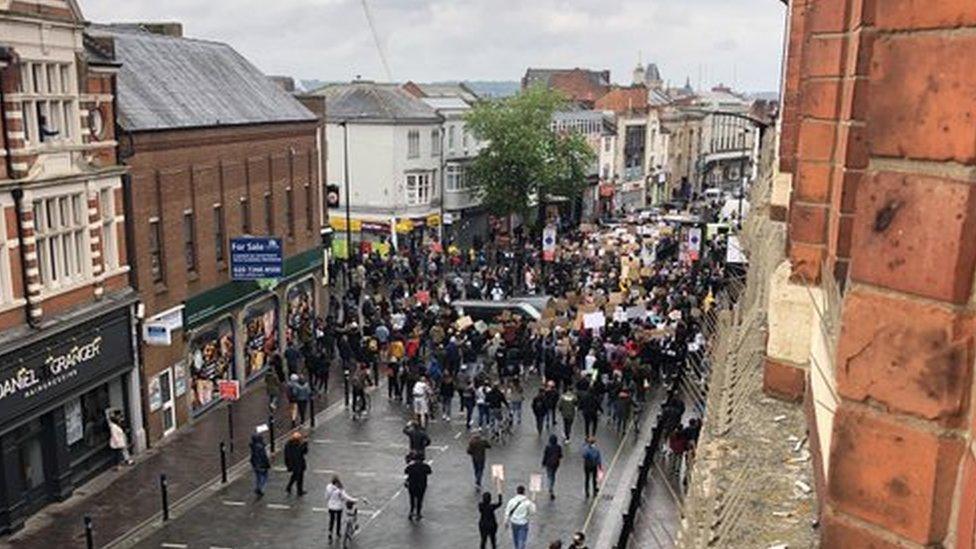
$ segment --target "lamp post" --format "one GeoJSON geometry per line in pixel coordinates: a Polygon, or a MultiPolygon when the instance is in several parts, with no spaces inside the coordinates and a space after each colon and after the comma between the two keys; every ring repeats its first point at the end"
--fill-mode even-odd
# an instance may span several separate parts
{"type": "Polygon", "coordinates": [[[350,263],[352,260],[352,242],[351,219],[351,203],[349,171],[348,125],[346,121],[342,121],[341,124],[343,131],[343,170],[345,205],[346,243],[346,251],[345,274],[347,288],[351,283],[350,263]]]}
{"type": "MultiPolygon", "coordinates": [[[[742,225],[742,207],[744,198],[746,174],[745,170],[746,154],[740,157],[739,189],[737,223],[737,229],[741,231],[742,225]]],[[[746,128],[740,128],[739,132],[741,145],[743,151],[746,151],[746,141],[745,137],[749,130],[746,128]]]]}

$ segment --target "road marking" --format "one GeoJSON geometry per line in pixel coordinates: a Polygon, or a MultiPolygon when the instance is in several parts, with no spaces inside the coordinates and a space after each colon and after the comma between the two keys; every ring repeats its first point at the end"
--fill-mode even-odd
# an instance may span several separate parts
{"type": "Polygon", "coordinates": [[[287,468],[283,466],[276,466],[272,468],[274,469],[273,470],[277,472],[286,472],[287,470],[287,468]]]}
{"type": "Polygon", "coordinates": [[[210,549],[233,549],[229,547],[217,546],[210,546],[210,549]]]}
{"type": "Polygon", "coordinates": [[[330,444],[336,441],[329,439],[314,439],[313,442],[317,444],[330,444]]]}
{"type": "Polygon", "coordinates": [[[385,509],[387,507],[404,491],[402,487],[397,490],[397,491],[392,497],[377,510],[369,520],[367,520],[360,531],[365,530],[385,509]]]}
{"type": "Polygon", "coordinates": [[[437,450],[441,452],[445,452],[449,447],[448,445],[444,445],[440,446],[430,446],[429,448],[437,450]]]}
{"type": "Polygon", "coordinates": [[[314,469],[313,472],[317,474],[327,474],[325,475],[332,474],[333,474],[337,471],[330,469],[314,469]]]}
{"type": "Polygon", "coordinates": [[[323,512],[327,512],[328,510],[327,508],[315,507],[313,507],[312,510],[313,512],[317,512],[321,513],[323,512]]]}
{"type": "Polygon", "coordinates": [[[222,503],[227,506],[244,506],[247,504],[243,501],[225,500],[222,503]]]}
{"type": "Polygon", "coordinates": [[[371,442],[363,441],[351,441],[350,444],[354,446],[370,446],[374,443],[371,442]]]}
{"type": "Polygon", "coordinates": [[[377,473],[373,472],[353,472],[354,476],[361,477],[375,477],[377,473]]]}
{"type": "Polygon", "coordinates": [[[464,432],[458,432],[454,437],[455,440],[459,439],[463,433],[464,432]]]}
{"type": "Polygon", "coordinates": [[[267,509],[285,510],[290,509],[290,505],[271,503],[267,504],[267,509]]]}
{"type": "Polygon", "coordinates": [[[187,544],[173,543],[169,543],[163,542],[165,543],[161,543],[161,547],[167,548],[178,549],[185,549],[189,546],[187,544]]]}

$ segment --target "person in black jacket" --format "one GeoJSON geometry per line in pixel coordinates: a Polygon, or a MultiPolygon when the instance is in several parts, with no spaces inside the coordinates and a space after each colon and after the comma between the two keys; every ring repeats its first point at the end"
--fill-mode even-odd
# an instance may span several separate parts
{"type": "Polygon", "coordinates": [[[403,433],[408,436],[410,453],[418,455],[422,461],[425,457],[425,448],[431,444],[431,440],[421,425],[411,420],[404,429],[403,433]]]}
{"type": "Polygon", "coordinates": [[[491,499],[491,494],[487,492],[482,495],[482,499],[479,505],[479,510],[480,516],[478,525],[481,538],[480,549],[486,549],[486,541],[490,540],[492,549],[497,549],[496,539],[497,527],[497,520],[495,516],[495,511],[503,504],[501,492],[498,496],[497,502],[493,503],[491,499]]]}
{"type": "Polygon", "coordinates": [[[271,467],[270,462],[263,437],[259,434],[253,434],[249,445],[250,451],[250,462],[254,475],[254,492],[260,499],[264,494],[264,489],[268,479],[268,473],[271,467]]]}
{"type": "Polygon", "coordinates": [[[545,448],[542,460],[542,466],[546,469],[550,498],[551,500],[555,499],[554,491],[554,487],[556,472],[563,456],[563,451],[558,442],[558,437],[554,434],[550,434],[548,444],[545,448]]]}
{"type": "Polygon", "coordinates": [[[291,474],[285,491],[290,495],[292,486],[297,484],[297,495],[301,496],[305,495],[304,486],[304,474],[307,468],[306,457],[308,450],[308,446],[304,436],[296,430],[284,447],[284,459],[286,468],[291,474]]]}
{"type": "Polygon", "coordinates": [[[412,460],[409,465],[405,468],[404,473],[406,476],[406,485],[408,489],[410,502],[410,510],[409,519],[418,521],[422,519],[422,508],[424,496],[427,488],[428,476],[432,473],[432,469],[424,460],[421,456],[413,455],[412,460]]]}
{"type": "Polygon", "coordinates": [[[551,380],[546,383],[546,388],[544,392],[544,400],[546,408],[546,427],[550,430],[554,429],[556,425],[556,411],[560,396],[554,381],[551,380]]]}
{"type": "Polygon", "coordinates": [[[584,436],[589,437],[596,434],[598,419],[599,414],[603,411],[600,402],[600,398],[592,389],[584,391],[580,394],[577,405],[584,419],[585,431],[584,436]]]}
{"type": "Polygon", "coordinates": [[[536,420],[537,434],[541,436],[544,420],[547,414],[547,411],[545,399],[545,392],[543,388],[540,388],[537,395],[533,399],[531,403],[531,407],[536,420]]]}

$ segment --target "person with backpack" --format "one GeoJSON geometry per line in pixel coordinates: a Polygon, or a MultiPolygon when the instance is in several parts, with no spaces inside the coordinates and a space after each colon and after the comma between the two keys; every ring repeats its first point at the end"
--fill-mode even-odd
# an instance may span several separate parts
{"type": "Polygon", "coordinates": [[[525,549],[527,545],[530,518],[536,511],[536,506],[525,494],[526,489],[524,485],[519,485],[516,490],[516,495],[509,500],[506,506],[505,513],[505,524],[511,525],[514,549],[525,549]]]}
{"type": "Polygon", "coordinates": [[[467,452],[471,457],[475,479],[476,490],[481,491],[482,487],[482,481],[486,460],[486,450],[491,448],[491,444],[476,433],[471,438],[468,445],[467,452]]]}
{"type": "Polygon", "coordinates": [[[550,500],[555,500],[554,488],[556,473],[561,461],[563,454],[562,448],[559,444],[557,435],[551,434],[547,445],[544,450],[542,461],[542,466],[545,468],[547,476],[550,500]]]}
{"type": "Polygon", "coordinates": [[[600,452],[596,445],[596,440],[594,436],[589,436],[583,448],[582,454],[584,465],[584,486],[586,498],[590,498],[591,488],[592,485],[592,492],[595,498],[598,492],[597,479],[598,473],[602,467],[602,457],[600,452]]]}
{"type": "Polygon", "coordinates": [[[259,499],[264,495],[264,491],[268,478],[268,473],[271,467],[270,460],[268,455],[263,437],[257,433],[251,435],[251,440],[249,445],[250,453],[250,462],[254,476],[254,492],[259,499]]]}
{"type": "Polygon", "coordinates": [[[292,486],[297,485],[297,494],[299,497],[305,495],[304,486],[304,474],[307,468],[306,456],[308,452],[308,445],[303,435],[298,431],[294,431],[284,448],[284,459],[286,468],[290,473],[289,481],[286,487],[286,493],[290,495],[292,486]]]}

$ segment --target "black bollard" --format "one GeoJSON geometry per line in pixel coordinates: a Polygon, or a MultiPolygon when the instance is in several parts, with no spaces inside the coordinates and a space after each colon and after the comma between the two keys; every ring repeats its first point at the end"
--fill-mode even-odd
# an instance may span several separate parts
{"type": "Polygon", "coordinates": [[[226,449],[226,445],[222,440],[219,445],[220,458],[221,472],[221,477],[222,483],[226,484],[228,481],[227,470],[226,449]]]}
{"type": "Polygon", "coordinates": [[[313,429],[315,426],[315,398],[314,394],[309,400],[310,412],[310,425],[313,429]]]}
{"type": "Polygon", "coordinates": [[[84,518],[84,522],[86,545],[86,549],[94,549],[93,531],[92,526],[92,521],[91,517],[86,515],[84,518]]]}
{"type": "Polygon", "coordinates": [[[273,455],[275,452],[275,442],[274,419],[274,415],[269,415],[268,419],[268,423],[270,446],[270,451],[273,455]]]}
{"type": "Polygon", "coordinates": [[[160,474],[160,487],[161,491],[162,503],[163,521],[169,521],[169,503],[168,499],[167,478],[165,474],[160,474]]]}

